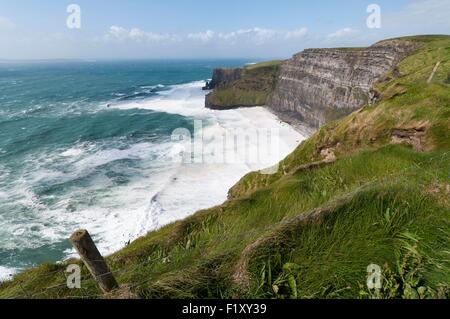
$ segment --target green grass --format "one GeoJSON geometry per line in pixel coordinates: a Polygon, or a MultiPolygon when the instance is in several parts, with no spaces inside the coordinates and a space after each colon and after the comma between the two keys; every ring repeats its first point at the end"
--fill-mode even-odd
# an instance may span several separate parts
{"type": "MultiPolygon", "coordinates": [[[[387,76],[376,86],[383,98],[377,105],[366,107],[342,119],[327,124],[283,161],[277,174],[265,175],[255,172],[247,175],[231,190],[230,199],[222,205],[198,213],[139,239],[107,259],[119,283],[142,298],[404,298],[448,298],[450,293],[450,140],[449,87],[445,82],[450,66],[449,37],[422,38],[422,47],[400,64],[401,78],[387,76]],[[419,139],[424,150],[417,152],[409,145],[391,145],[394,129],[426,127],[419,139]],[[374,263],[383,268],[384,284],[382,291],[369,291],[366,286],[367,266],[374,263]],[[308,168],[305,164],[321,160],[322,148],[332,148],[337,157],[336,161],[308,168]],[[432,83],[425,83],[437,61],[443,61],[432,83]],[[316,218],[306,218],[316,213],[316,218]]],[[[64,264],[58,265],[45,265],[16,276],[14,280],[0,285],[0,298],[97,298],[103,296],[83,266],[82,290],[70,290],[65,287],[64,264]]],[[[122,297],[121,291],[109,297],[122,297]]]]}
{"type": "Polygon", "coordinates": [[[273,92],[278,74],[281,61],[270,61],[247,66],[246,65],[242,78],[232,83],[226,88],[215,89],[208,97],[208,100],[213,106],[226,108],[240,106],[258,106],[265,105],[271,93],[273,92]]]}
{"type": "MultiPolygon", "coordinates": [[[[257,273],[264,265],[271,264],[273,282],[258,280],[254,282],[249,296],[288,298],[293,295],[287,278],[293,275],[296,282],[296,294],[305,298],[356,298],[364,288],[367,275],[365,271],[368,265],[373,263],[387,267],[395,267],[408,251],[408,247],[416,246],[422,260],[420,272],[417,276],[422,286],[437,290],[440,284],[449,284],[449,261],[448,257],[449,237],[449,209],[438,204],[421,192],[420,187],[428,187],[424,183],[408,175],[409,182],[403,176],[373,186],[367,190],[356,195],[350,202],[338,207],[331,215],[317,223],[295,228],[295,233],[283,234],[283,240],[260,251],[253,261],[253,272],[257,273]],[[287,264],[296,264],[295,270],[286,271],[283,266],[287,264]],[[276,281],[279,290],[275,294],[272,283],[276,281]],[[412,233],[414,240],[405,237],[412,233]]],[[[400,288],[397,297],[401,297],[402,290],[400,288]]]]}
{"type": "Polygon", "coordinates": [[[283,61],[279,60],[273,60],[271,61],[267,61],[254,64],[252,64],[245,66],[245,69],[248,70],[252,70],[260,68],[274,67],[278,67],[283,61]]]}
{"type": "Polygon", "coordinates": [[[265,105],[268,97],[268,92],[264,91],[243,89],[235,87],[230,88],[217,90],[213,92],[211,96],[209,97],[210,101],[214,106],[226,108],[233,107],[257,106],[261,106],[265,105]]]}

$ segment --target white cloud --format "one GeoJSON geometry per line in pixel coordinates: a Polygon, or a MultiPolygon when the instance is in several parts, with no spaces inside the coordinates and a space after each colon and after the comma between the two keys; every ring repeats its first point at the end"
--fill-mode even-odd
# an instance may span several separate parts
{"type": "Polygon", "coordinates": [[[215,37],[215,32],[210,30],[206,30],[208,31],[196,33],[192,33],[188,34],[188,37],[189,39],[198,40],[202,42],[207,42],[211,40],[215,37]]]}
{"type": "Polygon", "coordinates": [[[118,39],[123,39],[127,38],[128,34],[128,31],[125,29],[121,27],[117,26],[111,26],[110,28],[107,36],[110,37],[118,39]]]}
{"type": "Polygon", "coordinates": [[[132,28],[131,30],[118,26],[111,26],[108,32],[105,37],[106,40],[117,40],[121,41],[130,40],[141,43],[159,43],[172,42],[177,40],[179,36],[172,34],[146,32],[138,28],[132,28]]]}
{"type": "Polygon", "coordinates": [[[9,19],[5,17],[0,16],[0,29],[11,29],[15,28],[15,24],[9,19]]]}
{"type": "Polygon", "coordinates": [[[165,43],[179,41],[191,41],[205,43],[209,43],[215,41],[219,43],[231,45],[242,44],[246,44],[261,45],[269,43],[276,40],[290,40],[303,38],[307,35],[308,29],[303,27],[298,29],[286,31],[282,31],[265,28],[256,27],[247,29],[240,29],[236,31],[228,32],[217,32],[209,30],[203,32],[189,33],[187,35],[175,34],[165,34],[149,32],[144,31],[138,28],[134,28],[130,30],[119,26],[111,26],[105,37],[106,40],[116,40],[120,41],[131,40],[140,43],[145,43],[149,42],[156,43],[165,43]]]}
{"type": "Polygon", "coordinates": [[[159,33],[151,32],[138,28],[127,28],[117,25],[113,25],[102,35],[93,39],[98,51],[105,50],[114,51],[115,56],[121,54],[130,56],[130,48],[138,49],[133,51],[145,56],[177,56],[183,53],[187,57],[208,56],[226,57],[259,56],[263,55],[271,57],[288,56],[304,48],[309,39],[309,30],[304,27],[288,30],[280,30],[258,27],[240,29],[226,32],[208,29],[204,31],[171,33],[159,33]],[[127,46],[117,46],[117,45],[127,43],[127,46]]]}
{"type": "Polygon", "coordinates": [[[254,28],[244,29],[240,29],[236,31],[228,32],[219,32],[219,33],[209,30],[204,32],[194,33],[190,33],[187,38],[204,42],[209,42],[213,40],[225,41],[230,44],[247,43],[252,43],[258,45],[262,45],[267,43],[270,41],[278,39],[297,39],[305,37],[308,31],[307,28],[301,28],[289,31],[282,31],[265,28],[255,27],[254,28]]]}
{"type": "Polygon", "coordinates": [[[337,40],[348,39],[353,37],[359,34],[359,32],[349,27],[345,27],[347,28],[340,29],[328,35],[327,34],[327,39],[332,40],[337,40]]]}
{"type": "Polygon", "coordinates": [[[266,41],[272,39],[277,35],[277,31],[270,29],[256,27],[248,29],[243,29],[227,33],[219,33],[219,38],[229,41],[233,43],[237,43],[239,41],[249,41],[259,45],[266,43],[266,41]]]}
{"type": "Polygon", "coordinates": [[[301,28],[296,30],[290,31],[289,31],[285,34],[285,38],[288,39],[302,38],[306,36],[308,32],[308,29],[306,28],[301,28]]]}

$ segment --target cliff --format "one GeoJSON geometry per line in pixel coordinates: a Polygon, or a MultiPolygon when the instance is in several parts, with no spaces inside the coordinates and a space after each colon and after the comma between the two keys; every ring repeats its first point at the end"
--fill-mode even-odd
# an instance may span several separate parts
{"type": "Polygon", "coordinates": [[[271,109],[283,116],[295,117],[314,128],[318,128],[330,120],[334,120],[344,116],[365,105],[373,103],[379,94],[373,88],[374,84],[385,74],[392,69],[406,56],[417,47],[416,43],[403,40],[390,40],[378,43],[368,48],[360,49],[309,49],[297,54],[291,59],[282,64],[280,73],[275,90],[268,104],[271,109]]]}
{"type": "Polygon", "coordinates": [[[244,107],[261,106],[266,104],[270,95],[273,91],[278,78],[280,61],[271,61],[247,66],[243,68],[227,69],[214,69],[212,81],[204,88],[214,90],[206,96],[205,107],[212,109],[223,110],[244,107]]]}
{"type": "Polygon", "coordinates": [[[212,81],[208,82],[204,89],[207,90],[218,89],[224,87],[225,87],[235,81],[240,79],[242,76],[244,69],[240,68],[216,68],[218,69],[214,69],[213,74],[212,81]]]}
{"type": "Polygon", "coordinates": [[[263,63],[249,68],[221,69],[214,70],[212,81],[204,88],[215,90],[206,96],[205,107],[220,110],[242,107],[266,105],[282,119],[292,124],[303,124],[315,130],[329,121],[338,119],[366,105],[374,103],[379,98],[379,94],[374,88],[375,83],[385,74],[392,70],[397,71],[392,75],[401,76],[396,67],[401,60],[418,47],[417,42],[401,39],[383,41],[367,48],[307,49],[282,63],[272,64],[263,63]]]}

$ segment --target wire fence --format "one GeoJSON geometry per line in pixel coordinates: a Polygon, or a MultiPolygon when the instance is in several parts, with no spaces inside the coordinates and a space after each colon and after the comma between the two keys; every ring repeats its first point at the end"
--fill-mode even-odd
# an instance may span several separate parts
{"type": "MultiPolygon", "coordinates": [[[[82,276],[80,280],[84,286],[90,288],[73,289],[69,290],[67,282],[69,273],[67,271],[64,264],[56,265],[59,269],[50,271],[45,273],[25,282],[18,280],[14,287],[13,291],[21,291],[21,294],[5,299],[37,299],[44,298],[50,294],[54,297],[58,292],[58,288],[62,298],[71,299],[91,299],[104,298],[105,296],[96,285],[101,276],[106,276],[110,275],[117,276],[124,276],[137,273],[145,267],[151,266],[166,261],[170,258],[170,254],[167,255],[163,254],[162,256],[150,259],[140,262],[133,261],[133,265],[130,267],[119,268],[111,271],[96,278],[89,274],[82,276]],[[59,274],[63,282],[59,284],[49,286],[31,291],[28,288],[38,281],[42,281],[56,277],[59,274]],[[73,295],[67,294],[68,290],[82,293],[73,295]],[[99,293],[92,293],[95,289],[99,293]]],[[[399,179],[404,178],[407,172],[414,169],[422,169],[425,165],[429,165],[437,159],[445,159],[450,153],[446,152],[419,163],[415,163],[408,167],[388,175],[372,180],[368,184],[376,182],[381,184],[387,182],[392,183],[399,179]]],[[[226,242],[232,239],[236,240],[243,237],[259,236],[273,229],[277,225],[268,225],[267,227],[255,229],[235,234],[221,234],[216,240],[220,242],[226,242]]],[[[154,279],[150,277],[130,284],[126,286],[130,291],[137,288],[143,287],[154,279]]],[[[359,261],[341,261],[344,263],[359,263],[359,261]]],[[[205,242],[198,242],[197,246],[207,243],[205,242]]],[[[449,181],[450,179],[450,167],[448,167],[449,171],[449,181]]],[[[443,261],[450,262],[450,260],[444,260],[443,261]]]]}

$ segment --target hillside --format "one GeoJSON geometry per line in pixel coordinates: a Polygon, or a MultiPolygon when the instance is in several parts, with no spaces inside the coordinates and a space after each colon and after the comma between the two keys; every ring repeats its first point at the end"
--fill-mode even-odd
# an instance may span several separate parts
{"type": "MultiPolygon", "coordinates": [[[[108,298],[138,297],[145,298],[440,298],[450,298],[450,80],[450,36],[421,36],[398,39],[418,45],[395,68],[380,76],[374,88],[378,94],[376,101],[340,119],[328,122],[281,163],[278,173],[273,175],[249,174],[230,190],[229,200],[220,206],[198,212],[194,216],[167,226],[136,241],[106,259],[122,288],[108,298]],[[371,264],[381,265],[385,279],[382,290],[375,294],[366,288],[367,268],[371,264]],[[439,61],[439,66],[431,80],[430,76],[439,61]]],[[[16,276],[14,280],[0,285],[0,298],[102,298],[100,290],[83,267],[82,290],[66,289],[65,264],[45,265],[16,276]]],[[[242,100],[234,95],[232,99],[242,100]]]]}

